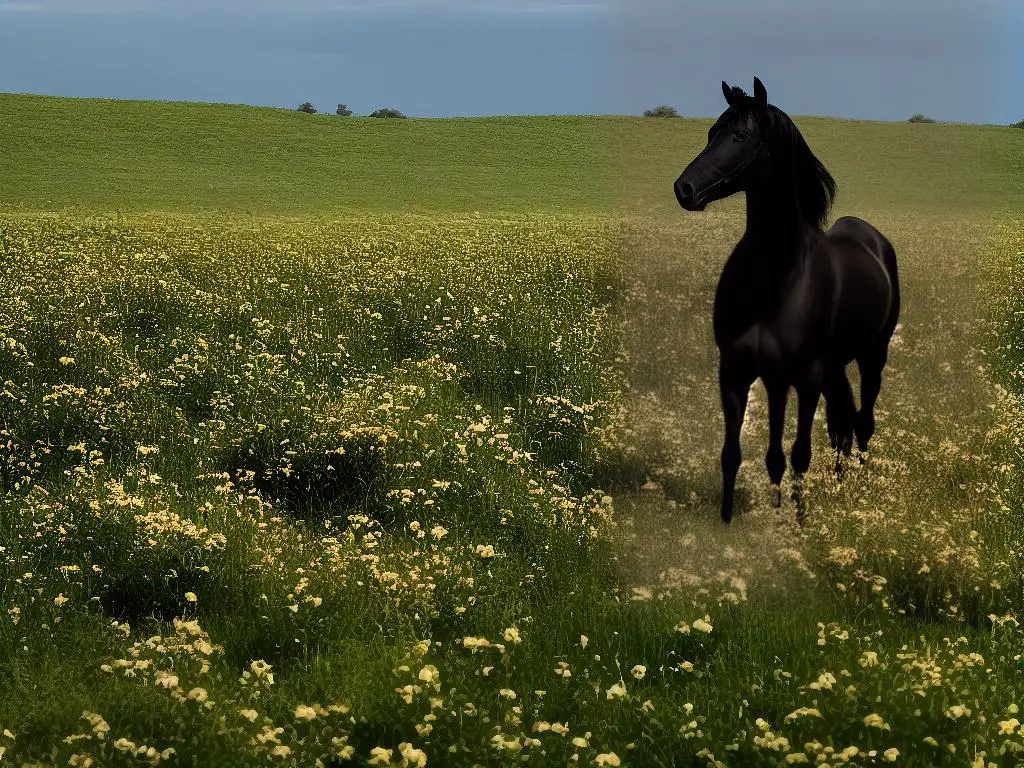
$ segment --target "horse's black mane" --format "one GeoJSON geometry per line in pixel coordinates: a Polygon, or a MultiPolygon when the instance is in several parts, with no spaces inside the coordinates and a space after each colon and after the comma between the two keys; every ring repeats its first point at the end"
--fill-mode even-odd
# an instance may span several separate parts
{"type": "Polygon", "coordinates": [[[820,228],[824,225],[836,196],[837,188],[835,180],[807,144],[796,125],[786,113],[771,104],[765,111],[756,109],[754,98],[749,96],[739,86],[733,86],[733,105],[719,120],[717,126],[736,117],[754,116],[762,133],[763,144],[769,153],[769,161],[778,169],[788,171],[785,175],[796,185],[802,218],[810,225],[820,228]]]}

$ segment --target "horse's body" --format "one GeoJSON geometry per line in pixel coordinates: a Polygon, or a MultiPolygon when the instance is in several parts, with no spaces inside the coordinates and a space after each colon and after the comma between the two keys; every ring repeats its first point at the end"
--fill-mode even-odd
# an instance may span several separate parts
{"type": "Polygon", "coordinates": [[[750,386],[760,377],[768,393],[770,435],[766,466],[780,503],[780,486],[786,463],[781,438],[789,389],[794,386],[799,396],[798,434],[790,458],[796,480],[794,498],[800,502],[800,478],[810,465],[810,433],[819,398],[825,395],[828,432],[836,451],[850,455],[854,434],[863,452],[874,430],[874,407],[899,311],[899,291],[895,253],[888,240],[865,220],[843,216],[826,232],[821,228],[835,192],[835,184],[784,112],[768,105],[763,87],[756,78],[754,99],[722,83],[730,107],[710,131],[708,146],[676,181],[676,195],[684,209],[702,210],[709,201],[743,190],[747,199],[747,230],[725,265],[717,288],[714,307],[714,336],[720,352],[720,385],[726,433],[722,456],[723,487],[722,518],[731,521],[736,474],[741,462],[739,436],[750,386]],[[856,409],[845,368],[855,360],[861,371],[861,410],[856,409]]]}

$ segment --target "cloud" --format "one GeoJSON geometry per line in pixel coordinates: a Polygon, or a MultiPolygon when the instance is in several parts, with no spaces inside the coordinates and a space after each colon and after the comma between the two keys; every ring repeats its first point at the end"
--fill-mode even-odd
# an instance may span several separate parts
{"type": "MultiPolygon", "coordinates": [[[[293,4],[304,8],[323,10],[413,10],[518,13],[560,13],[598,11],[610,9],[615,0],[607,3],[599,0],[579,0],[575,2],[552,2],[548,0],[378,0],[378,2],[367,2],[363,0],[296,0],[293,4]]],[[[265,7],[273,7],[274,2],[266,2],[265,7]]]]}
{"type": "Polygon", "coordinates": [[[320,12],[444,12],[530,14],[558,14],[599,12],[612,9],[619,0],[572,0],[563,2],[539,0],[294,0],[285,3],[280,0],[130,0],[0,0],[0,11],[33,11],[60,14],[121,14],[179,10],[200,12],[247,11],[279,11],[287,13],[320,12]]]}
{"type": "MultiPolygon", "coordinates": [[[[22,12],[55,13],[70,15],[76,14],[121,13],[144,10],[145,6],[125,0],[83,0],[76,2],[69,0],[0,0],[0,12],[22,12]]],[[[163,3],[158,2],[145,5],[152,8],[161,7],[163,3]]]]}
{"type": "Polygon", "coordinates": [[[28,12],[42,10],[43,3],[36,0],[0,0],[0,12],[28,12]]]}

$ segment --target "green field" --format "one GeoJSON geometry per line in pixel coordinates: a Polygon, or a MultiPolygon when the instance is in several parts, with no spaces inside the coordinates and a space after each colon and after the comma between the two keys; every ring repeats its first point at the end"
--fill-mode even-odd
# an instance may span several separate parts
{"type": "MultiPolygon", "coordinates": [[[[616,117],[517,117],[443,120],[347,118],[241,106],[70,99],[0,94],[0,124],[5,164],[0,170],[0,204],[13,209],[188,213],[211,212],[295,216],[377,213],[444,213],[605,212],[623,208],[634,213],[680,216],[669,185],[705,142],[710,120],[657,120],[616,117]]],[[[797,118],[803,133],[840,182],[841,210],[1018,212],[1024,196],[1024,165],[1020,129],[969,125],[879,123],[817,118],[797,118]]]]}
{"type": "Polygon", "coordinates": [[[764,396],[756,388],[747,417],[738,520],[728,529],[717,522],[719,415],[709,308],[720,267],[743,227],[741,199],[693,215],[678,210],[669,185],[702,145],[710,121],[572,117],[415,120],[341,118],[235,106],[0,97],[0,765],[737,765],[1017,765],[1024,753],[1024,631],[1024,548],[1020,314],[1024,309],[1024,130],[998,127],[796,119],[841,186],[835,215],[863,214],[890,236],[900,260],[905,306],[879,403],[879,430],[868,461],[835,482],[823,425],[816,426],[807,526],[768,505],[764,396]]]}

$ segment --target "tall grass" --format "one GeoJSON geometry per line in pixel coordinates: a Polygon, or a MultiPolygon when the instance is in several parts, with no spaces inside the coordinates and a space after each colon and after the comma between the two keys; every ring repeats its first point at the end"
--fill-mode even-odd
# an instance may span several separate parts
{"type": "MultiPolygon", "coordinates": [[[[10,216],[3,219],[3,400],[2,604],[0,686],[5,758],[20,763],[345,764],[764,764],[801,761],[930,764],[1013,759],[1022,644],[1012,613],[1020,610],[1019,530],[1004,511],[1016,507],[1018,422],[1009,395],[957,378],[979,363],[980,308],[943,281],[954,314],[913,300],[928,293],[935,270],[963,271],[962,250],[925,273],[918,233],[897,219],[888,223],[903,251],[910,308],[889,378],[877,453],[840,487],[833,484],[819,434],[808,529],[768,510],[755,459],[744,468],[746,514],[731,532],[713,520],[716,432],[702,296],[714,279],[714,265],[691,252],[684,272],[671,262],[674,245],[727,242],[737,222],[726,212],[673,232],[608,219],[554,218],[265,221],[256,226],[225,218],[10,216]],[[938,388],[928,383],[945,362],[963,367],[938,388]],[[943,446],[952,423],[960,428],[956,452],[943,446]]],[[[761,436],[756,401],[745,440],[751,452],[761,436]]],[[[993,260],[1015,247],[1003,239],[993,260]]]]}

